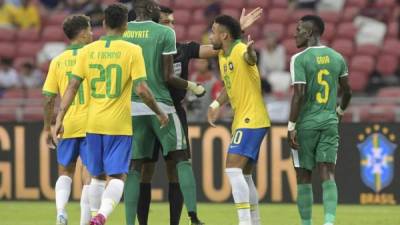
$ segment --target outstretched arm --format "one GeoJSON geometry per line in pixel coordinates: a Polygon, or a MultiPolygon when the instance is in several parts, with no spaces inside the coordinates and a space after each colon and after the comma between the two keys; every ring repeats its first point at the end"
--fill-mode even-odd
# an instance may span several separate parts
{"type": "Polygon", "coordinates": [[[247,63],[252,66],[256,65],[257,61],[257,56],[255,50],[253,49],[254,41],[252,40],[250,35],[248,35],[247,50],[244,54],[244,58],[247,63]]]}
{"type": "Polygon", "coordinates": [[[49,148],[55,148],[52,137],[51,130],[51,122],[53,117],[55,101],[56,97],[55,95],[46,95],[44,98],[44,103],[43,101],[44,109],[44,130],[45,130],[47,135],[47,139],[46,141],[49,148]]]}
{"type": "Polygon", "coordinates": [[[299,144],[297,142],[295,126],[297,120],[301,109],[305,94],[306,86],[306,84],[294,84],[294,93],[292,97],[291,103],[291,107],[288,125],[288,132],[289,144],[292,149],[297,149],[299,148],[299,144]]]}

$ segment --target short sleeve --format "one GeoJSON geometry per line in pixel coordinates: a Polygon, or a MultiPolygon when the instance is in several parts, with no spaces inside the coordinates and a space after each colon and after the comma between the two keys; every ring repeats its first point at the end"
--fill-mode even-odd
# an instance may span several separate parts
{"type": "Polygon", "coordinates": [[[290,66],[290,70],[292,82],[292,85],[297,84],[306,84],[306,75],[304,66],[302,65],[301,58],[300,59],[299,55],[294,55],[291,59],[290,66]]]}
{"type": "Polygon", "coordinates": [[[133,52],[134,54],[131,67],[131,78],[133,81],[138,80],[145,80],[146,78],[146,70],[143,56],[142,52],[142,48],[138,46],[136,46],[133,52]]]}
{"type": "Polygon", "coordinates": [[[189,58],[199,58],[200,46],[200,44],[195,42],[191,42],[187,43],[187,53],[189,58]]]}
{"type": "Polygon", "coordinates": [[[348,67],[346,62],[344,58],[342,56],[340,62],[341,66],[340,69],[341,67],[340,75],[338,76],[343,77],[348,76],[348,67]]]}
{"type": "Polygon", "coordinates": [[[87,74],[86,75],[87,62],[87,52],[85,47],[79,51],[76,59],[76,63],[72,70],[72,76],[74,77],[82,80],[86,78],[87,74]]]}
{"type": "Polygon", "coordinates": [[[42,90],[43,95],[48,96],[55,96],[57,95],[59,91],[57,79],[57,73],[56,75],[57,67],[57,62],[56,60],[52,60],[50,64],[47,76],[43,87],[42,90]]]}
{"type": "Polygon", "coordinates": [[[176,44],[176,38],[175,33],[172,29],[168,28],[167,28],[164,36],[162,54],[164,55],[168,55],[175,54],[177,53],[176,44]]]}

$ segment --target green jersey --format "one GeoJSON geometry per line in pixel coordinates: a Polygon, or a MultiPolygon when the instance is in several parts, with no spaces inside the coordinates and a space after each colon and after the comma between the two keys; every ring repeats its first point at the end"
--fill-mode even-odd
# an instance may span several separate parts
{"type": "MultiPolygon", "coordinates": [[[[158,102],[168,106],[172,106],[173,102],[166,84],[164,80],[162,55],[177,54],[175,33],[171,28],[156,23],[152,21],[133,21],[128,23],[128,29],[123,36],[125,40],[140,46],[143,50],[143,55],[145,63],[147,78],[147,84],[153,93],[156,100],[158,102]]],[[[141,103],[141,99],[132,91],[132,102],[141,103]]],[[[150,112],[141,114],[151,114],[150,112]]],[[[136,106],[131,109],[137,108],[136,106]]],[[[148,109],[147,106],[145,112],[148,109]]]]}
{"type": "Polygon", "coordinates": [[[291,58],[290,69],[292,80],[292,84],[306,84],[306,92],[304,100],[297,123],[297,127],[301,129],[324,129],[331,124],[338,124],[338,119],[336,114],[337,92],[339,78],[348,75],[348,70],[344,59],[339,53],[332,49],[325,46],[316,46],[314,47],[310,47],[301,52],[296,54],[291,58]]]}

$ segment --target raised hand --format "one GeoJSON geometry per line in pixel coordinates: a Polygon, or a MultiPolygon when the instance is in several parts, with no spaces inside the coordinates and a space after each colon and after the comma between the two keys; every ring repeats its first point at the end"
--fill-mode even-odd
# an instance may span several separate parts
{"type": "Polygon", "coordinates": [[[240,25],[242,30],[246,30],[249,27],[262,16],[263,10],[261,7],[257,7],[257,8],[253,10],[248,14],[246,16],[245,11],[246,11],[245,8],[242,9],[242,13],[240,19],[240,25]]]}

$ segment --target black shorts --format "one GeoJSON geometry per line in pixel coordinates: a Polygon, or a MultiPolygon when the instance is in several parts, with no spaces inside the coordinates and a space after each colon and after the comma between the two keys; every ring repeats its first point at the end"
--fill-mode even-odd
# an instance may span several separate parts
{"type": "MultiPolygon", "coordinates": [[[[187,148],[188,149],[184,150],[188,157],[189,158],[191,158],[190,145],[190,143],[188,137],[188,125],[186,113],[185,109],[179,104],[180,105],[175,105],[176,111],[177,114],[179,118],[186,137],[187,148]]],[[[153,155],[151,159],[146,159],[146,162],[157,162],[159,158],[159,155],[162,154],[162,147],[159,141],[157,139],[154,146],[154,148],[153,155]]],[[[168,156],[166,156],[165,159],[168,159],[168,156]]]]}

